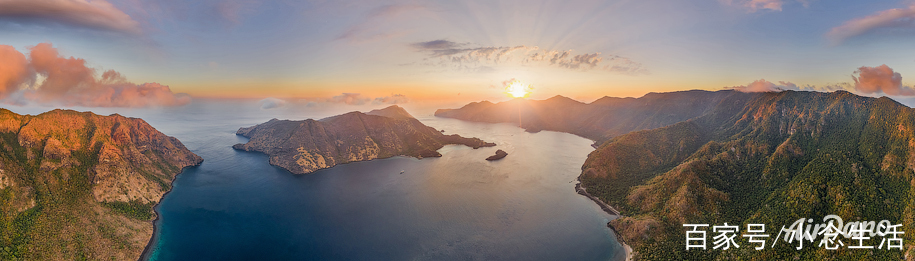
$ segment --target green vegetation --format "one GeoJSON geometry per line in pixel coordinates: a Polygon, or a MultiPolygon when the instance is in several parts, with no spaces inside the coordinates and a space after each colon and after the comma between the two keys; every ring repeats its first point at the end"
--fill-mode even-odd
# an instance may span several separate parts
{"type": "MultiPolygon", "coordinates": [[[[642,260],[810,260],[836,259],[843,260],[900,260],[905,253],[899,250],[866,250],[844,249],[832,251],[815,246],[820,242],[805,243],[803,250],[795,250],[796,245],[781,241],[772,249],[771,244],[782,225],[787,226],[801,218],[812,218],[820,222],[825,215],[835,214],[847,221],[865,220],[872,221],[888,220],[903,227],[906,250],[915,240],[915,189],[910,185],[915,183],[915,111],[886,98],[874,99],[846,93],[787,92],[732,96],[724,100],[713,110],[701,117],[667,127],[631,133],[611,139],[590,155],[583,168],[582,181],[590,193],[618,208],[625,217],[611,222],[642,260]],[[766,234],[770,234],[766,248],[760,251],[751,248],[745,238],[737,238],[740,249],[718,250],[685,250],[685,223],[720,225],[739,225],[742,234],[748,224],[766,224],[766,234]]],[[[869,242],[876,246],[881,241],[879,237],[869,242]]],[[[713,234],[709,227],[709,244],[713,234]]]]}
{"type": "Polygon", "coordinates": [[[151,220],[154,214],[153,209],[155,205],[155,202],[143,203],[135,200],[128,202],[102,202],[102,205],[112,209],[118,213],[122,214],[128,217],[141,220],[151,220]]]}
{"type": "MultiPolygon", "coordinates": [[[[7,186],[0,188],[0,260],[91,260],[110,259],[115,260],[136,259],[147,242],[137,241],[153,232],[148,222],[153,216],[153,202],[146,203],[135,195],[136,192],[155,193],[156,189],[169,187],[165,179],[183,167],[201,161],[179,143],[173,143],[140,120],[57,110],[36,116],[21,116],[0,108],[0,173],[10,181],[7,186]],[[124,183],[128,178],[119,175],[136,175],[153,182],[124,183]],[[123,198],[128,189],[137,187],[141,188],[132,194],[129,202],[120,202],[109,199],[123,198]],[[140,145],[128,135],[146,135],[149,139],[140,145]],[[120,140],[111,138],[117,130],[120,140]],[[161,150],[180,148],[164,154],[161,150]],[[22,126],[14,125],[17,119],[22,126]],[[145,184],[154,184],[144,188],[145,184]]],[[[150,193],[139,196],[149,198],[150,193]]]]}

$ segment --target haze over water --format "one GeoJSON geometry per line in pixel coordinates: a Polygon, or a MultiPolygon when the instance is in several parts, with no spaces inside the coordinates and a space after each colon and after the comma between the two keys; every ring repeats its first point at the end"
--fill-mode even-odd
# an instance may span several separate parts
{"type": "Polygon", "coordinates": [[[264,111],[252,103],[203,101],[183,107],[128,111],[125,116],[141,117],[163,133],[179,138],[190,150],[206,159],[201,166],[187,169],[177,177],[171,192],[165,196],[158,209],[160,215],[150,260],[434,260],[621,260],[625,254],[606,224],[613,217],[603,212],[590,200],[575,193],[574,182],[591,147],[591,141],[574,135],[554,132],[526,133],[515,125],[474,123],[431,116],[431,112],[411,112],[424,123],[446,133],[478,138],[497,143],[496,147],[476,149],[450,144],[439,151],[444,157],[420,159],[401,157],[340,165],[306,175],[294,175],[285,170],[269,165],[267,155],[232,150],[231,145],[246,142],[247,138],[235,135],[235,130],[275,118],[296,120],[326,117],[338,113],[290,106],[264,111]],[[489,162],[484,160],[499,148],[510,154],[501,161],[489,162]]]}

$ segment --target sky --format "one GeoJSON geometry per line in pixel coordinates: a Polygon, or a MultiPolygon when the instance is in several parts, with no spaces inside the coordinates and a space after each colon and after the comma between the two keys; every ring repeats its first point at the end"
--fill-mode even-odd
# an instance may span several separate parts
{"type": "Polygon", "coordinates": [[[10,104],[54,104],[107,107],[177,106],[202,98],[241,98],[264,99],[265,107],[280,106],[285,101],[355,104],[388,104],[431,101],[471,101],[508,99],[503,88],[514,80],[533,86],[529,98],[542,99],[561,94],[587,103],[604,96],[638,97],[647,93],[695,89],[711,90],[774,91],[787,89],[828,91],[842,89],[869,96],[888,96],[907,102],[914,96],[915,58],[915,1],[771,0],[511,1],[291,1],[211,0],[191,1],[161,0],[0,0],[0,101],[10,104]]]}

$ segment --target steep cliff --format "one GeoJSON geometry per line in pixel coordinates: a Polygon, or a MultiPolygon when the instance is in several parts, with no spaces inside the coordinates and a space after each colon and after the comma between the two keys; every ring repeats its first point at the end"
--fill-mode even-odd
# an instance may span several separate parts
{"type": "MultiPolygon", "coordinates": [[[[612,139],[590,154],[582,169],[581,181],[588,191],[619,210],[623,216],[611,223],[643,260],[899,260],[905,256],[912,257],[912,234],[908,232],[915,230],[915,170],[915,111],[890,99],[862,97],[843,91],[829,93],[785,91],[778,93],[759,93],[748,96],[732,96],[717,103],[711,111],[700,117],[666,127],[629,133],[612,139]],[[877,250],[881,236],[864,243],[875,246],[874,250],[845,249],[834,251],[818,247],[820,235],[814,243],[807,242],[802,250],[795,249],[799,243],[779,242],[771,248],[778,229],[802,218],[813,218],[818,225],[824,216],[836,214],[847,221],[875,221],[886,220],[903,225],[905,250],[877,250]],[[746,230],[746,224],[765,224],[770,238],[765,249],[757,251],[743,238],[738,238],[739,250],[685,250],[685,230],[681,224],[700,224],[721,225],[726,222],[746,230]]],[[[842,238],[846,246],[859,242],[842,238]]]]}
{"type": "Polygon", "coordinates": [[[0,108],[0,260],[45,260],[112,259],[118,260],[137,259],[152,235],[153,225],[149,221],[155,216],[152,208],[170,188],[171,181],[184,167],[197,165],[203,160],[185,148],[177,139],[162,134],[141,119],[129,118],[118,115],[102,116],[87,112],[56,110],[34,116],[17,114],[0,108]]]}
{"type": "Polygon", "coordinates": [[[376,110],[366,113],[352,112],[319,120],[308,119],[303,121],[273,120],[250,127],[240,128],[236,134],[251,138],[246,144],[234,144],[233,148],[246,151],[257,151],[270,155],[270,164],[281,167],[297,174],[303,174],[345,163],[401,156],[422,157],[441,157],[437,150],[448,144],[461,144],[475,148],[496,146],[476,138],[466,138],[456,135],[445,135],[438,131],[421,123],[399,106],[394,105],[381,110],[376,110]]]}

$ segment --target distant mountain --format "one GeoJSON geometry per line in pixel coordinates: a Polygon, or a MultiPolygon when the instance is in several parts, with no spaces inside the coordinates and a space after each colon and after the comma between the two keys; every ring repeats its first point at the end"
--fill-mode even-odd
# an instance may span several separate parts
{"type": "MultiPolygon", "coordinates": [[[[591,153],[582,168],[581,182],[588,192],[619,210],[624,217],[611,221],[613,226],[642,260],[896,260],[913,257],[913,243],[915,239],[915,143],[915,111],[890,99],[861,97],[844,91],[829,93],[784,91],[777,93],[758,93],[743,95],[727,95],[703,108],[701,116],[665,127],[633,132],[613,138],[591,153]],[[797,240],[792,244],[781,241],[771,246],[781,227],[788,227],[799,218],[814,218],[819,225],[825,215],[836,214],[846,221],[875,221],[886,220],[903,225],[905,250],[859,250],[846,247],[859,242],[841,237],[845,245],[837,252],[817,246],[822,235],[814,242],[805,242],[803,250],[797,250],[797,240]],[[743,238],[738,237],[739,249],[711,250],[713,231],[709,228],[709,251],[685,250],[685,224],[722,225],[726,223],[739,226],[742,234],[749,223],[766,224],[766,234],[770,234],[765,249],[758,251],[743,238]]],[[[876,236],[865,244],[877,247],[882,237],[876,236]]]]}
{"type": "Polygon", "coordinates": [[[119,115],[102,116],[87,112],[56,110],[34,116],[17,114],[5,109],[0,109],[0,260],[55,260],[100,259],[129,260],[138,259],[153,234],[153,207],[171,187],[172,179],[185,167],[201,164],[202,159],[187,149],[175,138],[164,135],[140,119],[123,117],[119,115]]]}
{"type": "Polygon", "coordinates": [[[662,127],[706,114],[720,101],[731,96],[750,96],[750,94],[733,91],[719,91],[715,92],[696,90],[666,93],[651,93],[639,98],[620,98],[604,97],[589,104],[579,102],[563,96],[557,96],[544,100],[534,100],[518,99],[497,103],[485,101],[468,104],[458,109],[440,109],[435,112],[435,116],[480,122],[520,124],[522,128],[532,132],[546,130],[570,133],[594,140],[598,144],[613,137],[633,131],[662,127]]]}
{"type": "Polygon", "coordinates": [[[246,144],[234,144],[233,148],[246,151],[257,151],[270,155],[270,164],[281,167],[297,174],[303,174],[345,163],[401,156],[422,157],[441,157],[437,150],[448,144],[462,144],[474,148],[496,146],[476,138],[466,138],[456,135],[445,135],[438,131],[421,123],[399,106],[394,105],[384,109],[372,111],[368,113],[352,112],[319,120],[308,119],[301,121],[280,120],[274,119],[258,125],[239,129],[236,134],[250,138],[246,144]]]}

